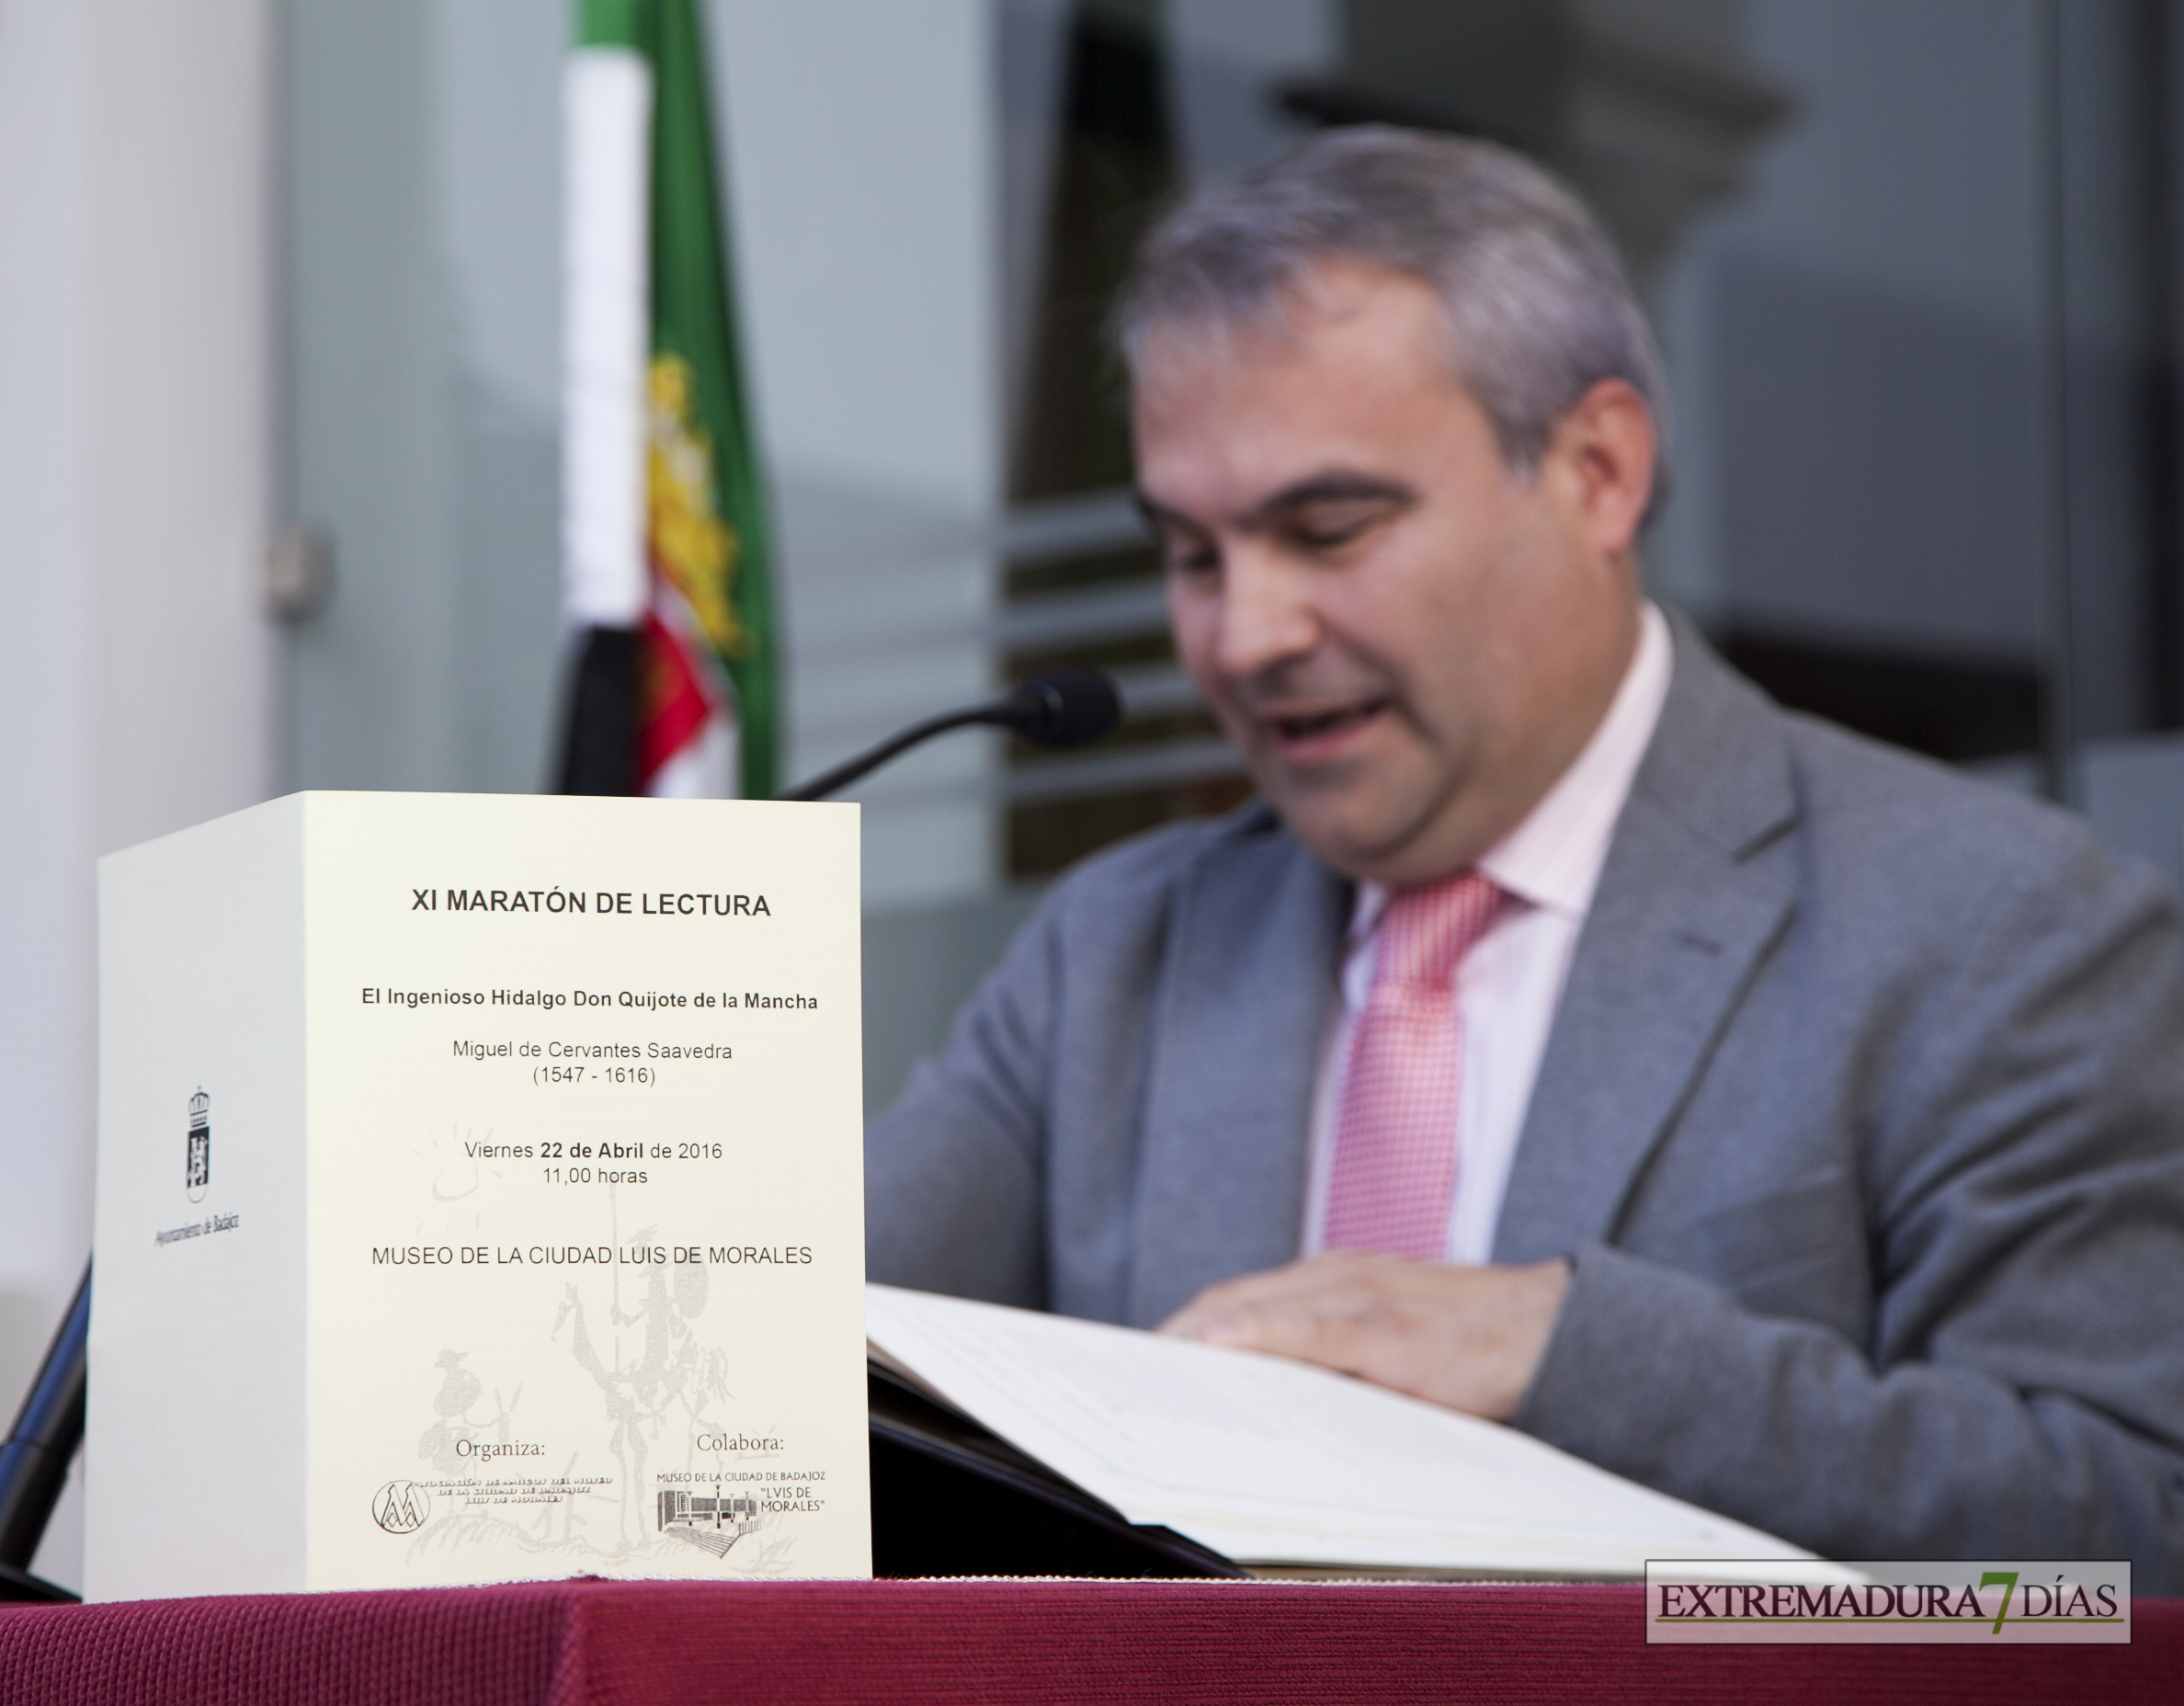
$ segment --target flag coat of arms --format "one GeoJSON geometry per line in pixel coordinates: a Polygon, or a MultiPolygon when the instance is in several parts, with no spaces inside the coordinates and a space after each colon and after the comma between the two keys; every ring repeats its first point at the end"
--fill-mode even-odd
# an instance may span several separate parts
{"type": "Polygon", "coordinates": [[[771,797],[777,790],[779,671],[764,504],[735,339],[701,30],[696,0],[581,0],[565,83],[563,610],[574,656],[560,780],[563,792],[771,797]]]}

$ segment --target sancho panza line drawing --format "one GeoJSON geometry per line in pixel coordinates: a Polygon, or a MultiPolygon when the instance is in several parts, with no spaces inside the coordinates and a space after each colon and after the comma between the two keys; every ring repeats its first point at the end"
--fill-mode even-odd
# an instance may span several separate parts
{"type": "Polygon", "coordinates": [[[187,1143],[186,1187],[188,1200],[193,1203],[201,1202],[208,1193],[210,1175],[210,1098],[201,1087],[189,1099],[187,1143]]]}

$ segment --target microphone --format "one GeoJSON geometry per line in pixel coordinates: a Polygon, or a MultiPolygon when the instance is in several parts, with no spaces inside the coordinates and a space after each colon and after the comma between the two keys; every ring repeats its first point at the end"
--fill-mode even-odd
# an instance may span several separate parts
{"type": "Polygon", "coordinates": [[[1113,730],[1122,718],[1120,696],[1111,677],[1098,669],[1056,669],[1021,683],[999,699],[940,714],[920,722],[779,797],[791,801],[822,801],[906,750],[949,730],[976,723],[1002,727],[1039,745],[1062,748],[1095,741],[1113,730]]]}
{"type": "Polygon", "coordinates": [[[1006,727],[1038,745],[1063,748],[1103,738],[1118,725],[1123,714],[1119,691],[1111,677],[1099,669],[1062,669],[1026,680],[992,706],[984,720],[1006,727]]]}

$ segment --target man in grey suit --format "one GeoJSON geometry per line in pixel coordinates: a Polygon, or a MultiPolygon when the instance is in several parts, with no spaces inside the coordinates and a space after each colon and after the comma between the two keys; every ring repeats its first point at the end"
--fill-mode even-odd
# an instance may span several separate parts
{"type": "Polygon", "coordinates": [[[867,1143],[870,1271],[875,1280],[1185,1333],[1300,1357],[1517,1427],[1621,1473],[1838,1557],[2132,1558],[2139,1591],[2184,1593],[2184,962],[2175,901],[2144,868],[2110,858],[2076,820],[1780,710],[1641,597],[1635,540],[1656,487],[1658,381],[1643,323],[1605,241],[1568,195],[1510,154],[1482,146],[1368,131],[1337,134],[1173,214],[1150,242],[1124,313],[1143,506],[1163,538],[1177,651],[1259,783],[1260,800],[1228,819],[1158,831],[1088,861],[1062,881],[867,1143]],[[1454,974],[1437,1072],[1463,1076],[1452,1204],[1426,1259],[1341,1234],[1352,1129],[1376,917],[1483,872],[1501,909],[1454,974]]]}

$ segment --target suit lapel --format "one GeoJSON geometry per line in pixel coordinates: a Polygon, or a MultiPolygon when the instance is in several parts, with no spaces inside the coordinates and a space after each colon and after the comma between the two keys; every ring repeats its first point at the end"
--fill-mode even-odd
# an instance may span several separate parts
{"type": "Polygon", "coordinates": [[[1155,1325],[1209,1283],[1293,1259],[1302,1229],[1311,1109],[1350,892],[1286,834],[1264,821],[1210,847],[1183,890],[1155,1013],[1129,1320],[1155,1325]]]}
{"type": "Polygon", "coordinates": [[[1675,674],[1662,716],[1614,836],[1550,1035],[1507,1187],[1495,1244],[1496,1261],[1533,1262],[1611,1235],[1630,1190],[1692,1088],[1761,961],[1787,927],[1793,910],[1793,876],[1780,843],[1794,824],[1797,807],[1777,711],[1716,659],[1689,628],[1677,623],[1675,674]]]}

